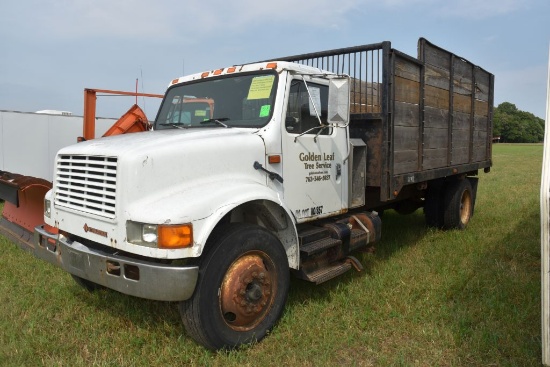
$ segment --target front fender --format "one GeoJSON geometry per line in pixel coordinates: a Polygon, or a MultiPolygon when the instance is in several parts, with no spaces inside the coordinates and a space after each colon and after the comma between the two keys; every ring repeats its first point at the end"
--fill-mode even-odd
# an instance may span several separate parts
{"type": "MultiPolygon", "coordinates": [[[[233,180],[229,183],[225,181],[210,182],[174,193],[160,199],[156,199],[152,202],[144,198],[129,208],[128,214],[130,220],[139,222],[156,224],[183,223],[192,223],[194,244],[191,254],[188,249],[182,249],[181,256],[200,256],[211,233],[225,215],[239,207],[247,208],[251,204],[262,207],[266,214],[272,217],[274,225],[270,228],[279,239],[285,248],[289,262],[290,268],[297,268],[299,260],[299,245],[295,221],[290,211],[283,202],[278,193],[255,181],[233,180]]],[[[171,257],[175,258],[173,252],[171,257]]]]}

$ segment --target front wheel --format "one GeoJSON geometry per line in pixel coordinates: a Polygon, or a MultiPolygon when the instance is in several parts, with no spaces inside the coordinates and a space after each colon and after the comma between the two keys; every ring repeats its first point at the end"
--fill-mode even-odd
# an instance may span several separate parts
{"type": "Polygon", "coordinates": [[[180,303],[179,308],[181,317],[188,334],[201,344],[212,350],[233,348],[262,339],[271,329],[281,316],[288,295],[289,279],[288,261],[283,247],[275,236],[261,227],[248,224],[233,224],[214,234],[213,238],[200,263],[199,278],[193,295],[190,299],[180,303]]]}

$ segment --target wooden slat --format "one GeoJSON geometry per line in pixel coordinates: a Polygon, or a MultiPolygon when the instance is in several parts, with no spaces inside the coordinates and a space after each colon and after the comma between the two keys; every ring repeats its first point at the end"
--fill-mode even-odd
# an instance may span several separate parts
{"type": "Polygon", "coordinates": [[[423,169],[430,169],[439,168],[447,166],[447,149],[425,149],[423,157],[423,169]]]}
{"type": "Polygon", "coordinates": [[[480,100],[487,101],[489,100],[489,95],[490,77],[489,73],[488,73],[483,70],[479,68],[475,68],[474,72],[476,83],[475,97],[480,100]]]}
{"type": "Polygon", "coordinates": [[[423,47],[424,49],[424,55],[420,55],[420,59],[424,61],[427,64],[437,66],[450,71],[450,53],[446,51],[432,47],[430,44],[424,43],[423,47]]]}
{"type": "Polygon", "coordinates": [[[474,130],[479,131],[487,131],[488,122],[488,118],[485,116],[475,116],[474,119],[474,130]]]}
{"type": "Polygon", "coordinates": [[[473,77],[472,66],[473,65],[459,58],[454,58],[454,78],[453,82],[454,86],[454,92],[460,94],[467,95],[471,95],[472,91],[473,77]]]}
{"type": "Polygon", "coordinates": [[[474,147],[473,158],[473,162],[478,162],[487,160],[485,146],[480,146],[478,147],[474,147]]]}
{"type": "Polygon", "coordinates": [[[428,106],[443,109],[448,109],[449,105],[449,91],[434,87],[430,86],[425,86],[425,106],[428,106]]]}
{"type": "Polygon", "coordinates": [[[394,114],[395,122],[395,126],[419,126],[420,124],[419,117],[420,119],[420,106],[417,104],[413,104],[402,102],[395,101],[395,105],[394,114]]]}
{"type": "Polygon", "coordinates": [[[469,130],[470,128],[470,114],[465,113],[461,112],[455,112],[454,114],[453,125],[453,129],[464,130],[469,130]]]}
{"type": "Polygon", "coordinates": [[[489,107],[489,103],[484,101],[476,100],[475,101],[475,115],[480,116],[488,116],[489,107]]]}
{"type": "Polygon", "coordinates": [[[446,129],[448,125],[448,121],[449,115],[448,109],[444,109],[429,107],[431,106],[426,106],[424,112],[424,126],[427,128],[437,128],[446,129]]]}
{"type": "Polygon", "coordinates": [[[486,146],[487,138],[487,132],[485,131],[474,131],[473,138],[474,147],[484,147],[486,146]]]}
{"type": "Polygon", "coordinates": [[[461,112],[465,113],[470,114],[472,110],[472,105],[471,96],[462,95],[460,94],[454,93],[453,104],[453,108],[454,112],[461,112]]]}
{"type": "Polygon", "coordinates": [[[469,149],[466,147],[462,147],[458,148],[453,148],[452,153],[451,163],[452,165],[469,163],[468,162],[469,156],[469,149]]]}
{"type": "Polygon", "coordinates": [[[395,97],[395,101],[404,102],[414,104],[420,104],[420,83],[418,82],[406,79],[396,76],[394,83],[395,97]]]}
{"type": "Polygon", "coordinates": [[[448,129],[426,128],[424,131],[424,149],[432,149],[443,148],[447,149],[449,145],[448,138],[448,129]]]}
{"type": "Polygon", "coordinates": [[[411,150],[397,151],[394,154],[394,174],[398,174],[409,173],[413,172],[417,169],[418,163],[418,152],[415,148],[415,150],[411,150]]]}
{"type": "Polygon", "coordinates": [[[405,126],[394,126],[394,151],[411,150],[418,149],[419,130],[418,126],[409,127],[405,126]]]}
{"type": "Polygon", "coordinates": [[[469,146],[470,137],[470,133],[469,129],[465,130],[452,129],[452,147],[453,149],[462,148],[468,148],[469,146]]]}
{"type": "Polygon", "coordinates": [[[449,90],[450,82],[449,83],[450,77],[450,71],[429,65],[425,65],[425,85],[447,90],[449,90]]]}
{"type": "Polygon", "coordinates": [[[396,57],[394,75],[405,79],[413,81],[420,82],[420,65],[411,62],[405,59],[400,57],[396,57]]]}

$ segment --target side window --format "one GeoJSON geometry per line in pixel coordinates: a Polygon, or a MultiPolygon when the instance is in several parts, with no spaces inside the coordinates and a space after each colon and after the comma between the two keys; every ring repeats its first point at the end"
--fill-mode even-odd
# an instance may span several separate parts
{"type": "MultiPolygon", "coordinates": [[[[290,89],[288,105],[285,122],[287,132],[294,134],[300,134],[308,131],[308,134],[318,134],[321,129],[315,128],[320,126],[317,114],[318,112],[323,124],[327,124],[328,96],[328,86],[312,83],[307,83],[307,89],[303,80],[293,80],[290,89]]],[[[326,128],[321,131],[320,135],[328,135],[332,132],[330,128],[326,128]]]]}

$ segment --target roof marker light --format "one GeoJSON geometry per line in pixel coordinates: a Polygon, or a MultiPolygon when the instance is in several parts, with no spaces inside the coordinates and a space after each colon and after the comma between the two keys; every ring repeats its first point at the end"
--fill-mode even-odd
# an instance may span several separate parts
{"type": "Polygon", "coordinates": [[[277,67],[277,63],[273,62],[274,63],[268,63],[266,66],[267,69],[276,69],[277,67]]]}
{"type": "Polygon", "coordinates": [[[223,68],[221,69],[215,70],[213,73],[213,75],[218,75],[222,74],[222,73],[224,69],[223,68]]]}
{"type": "Polygon", "coordinates": [[[179,78],[177,79],[172,80],[171,85],[177,84],[179,82],[179,78]]]}
{"type": "Polygon", "coordinates": [[[204,78],[208,76],[209,74],[209,72],[204,72],[201,74],[201,78],[204,78]]]}

